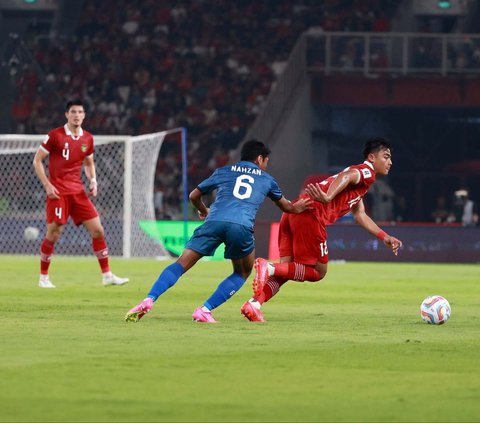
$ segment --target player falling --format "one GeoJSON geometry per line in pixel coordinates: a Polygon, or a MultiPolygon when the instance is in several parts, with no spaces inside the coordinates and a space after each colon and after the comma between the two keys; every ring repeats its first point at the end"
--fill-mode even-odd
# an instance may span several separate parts
{"type": "Polygon", "coordinates": [[[327,272],[328,254],[326,225],[333,223],[350,211],[357,223],[393,250],[395,256],[402,245],[401,241],[383,231],[366,213],[363,198],[369,188],[375,181],[377,175],[387,176],[392,165],[390,142],[384,138],[378,137],[367,141],[363,150],[364,162],[360,164],[351,166],[319,183],[306,185],[307,194],[302,194],[299,198],[311,198],[315,200],[312,208],[299,215],[282,215],[279,231],[279,243],[280,263],[272,264],[261,258],[256,259],[255,264],[256,274],[253,283],[254,296],[242,306],[241,312],[249,321],[263,322],[264,318],[260,309],[262,305],[273,297],[288,280],[300,282],[307,281],[315,282],[324,278],[327,272]]]}

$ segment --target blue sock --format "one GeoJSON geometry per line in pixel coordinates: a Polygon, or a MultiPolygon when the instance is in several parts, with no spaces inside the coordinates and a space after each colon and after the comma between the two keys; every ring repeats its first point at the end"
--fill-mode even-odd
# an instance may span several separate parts
{"type": "Polygon", "coordinates": [[[158,297],[175,284],[182,275],[184,271],[183,267],[178,263],[173,263],[165,268],[161,273],[148,294],[147,297],[152,299],[156,301],[158,297]]]}
{"type": "Polygon", "coordinates": [[[245,282],[245,278],[237,273],[233,273],[221,282],[215,291],[211,296],[204,304],[210,311],[219,306],[228,300],[232,296],[242,287],[245,282]]]}

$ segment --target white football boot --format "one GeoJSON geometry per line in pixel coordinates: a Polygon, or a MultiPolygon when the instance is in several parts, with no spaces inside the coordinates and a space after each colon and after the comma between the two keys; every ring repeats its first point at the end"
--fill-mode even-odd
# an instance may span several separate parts
{"type": "Polygon", "coordinates": [[[56,288],[56,287],[50,280],[48,275],[40,275],[40,277],[38,285],[41,288],[56,288]]]}
{"type": "Polygon", "coordinates": [[[117,285],[122,285],[126,284],[129,280],[129,278],[121,278],[115,275],[111,272],[105,272],[107,273],[103,273],[102,279],[102,283],[104,286],[117,285]]]}

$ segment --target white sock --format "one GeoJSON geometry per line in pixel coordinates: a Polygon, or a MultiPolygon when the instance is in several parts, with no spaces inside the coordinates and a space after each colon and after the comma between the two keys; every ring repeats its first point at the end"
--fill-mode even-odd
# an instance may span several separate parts
{"type": "Polygon", "coordinates": [[[256,299],[252,298],[248,301],[257,309],[260,310],[261,306],[260,301],[259,303],[256,299]]]}
{"type": "Polygon", "coordinates": [[[275,268],[273,264],[272,263],[268,263],[267,266],[268,272],[268,276],[273,276],[274,274],[275,268]]]}
{"type": "Polygon", "coordinates": [[[202,311],[210,313],[211,311],[211,310],[204,306],[202,306],[201,309],[202,311]]]}
{"type": "Polygon", "coordinates": [[[109,272],[102,273],[104,279],[105,278],[109,278],[113,276],[112,272],[111,271],[107,271],[109,272]]]}

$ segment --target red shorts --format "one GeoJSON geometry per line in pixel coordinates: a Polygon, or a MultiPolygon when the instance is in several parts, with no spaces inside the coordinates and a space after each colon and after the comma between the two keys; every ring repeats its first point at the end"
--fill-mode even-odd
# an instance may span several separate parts
{"type": "Polygon", "coordinates": [[[71,216],[75,224],[78,225],[85,221],[92,219],[98,216],[98,213],[95,207],[85,192],[76,194],[60,195],[60,199],[53,199],[47,198],[46,208],[47,224],[55,222],[62,225],[67,223],[69,216],[71,216]]]}
{"type": "Polygon", "coordinates": [[[280,257],[291,256],[293,261],[307,265],[314,265],[318,262],[325,264],[328,263],[327,235],[325,225],[321,225],[315,215],[309,211],[299,214],[292,214],[284,213],[280,221],[278,241],[280,257]]]}

